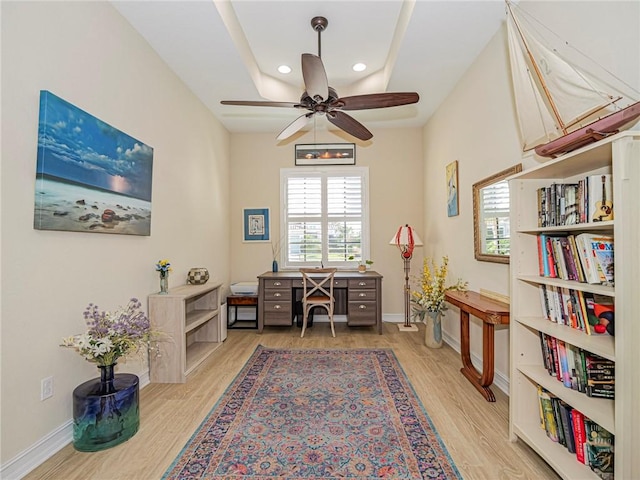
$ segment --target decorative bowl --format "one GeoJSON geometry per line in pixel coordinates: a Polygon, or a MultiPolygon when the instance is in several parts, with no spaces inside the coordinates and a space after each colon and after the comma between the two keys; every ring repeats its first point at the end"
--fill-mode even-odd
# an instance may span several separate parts
{"type": "Polygon", "coordinates": [[[194,285],[201,285],[206,283],[209,279],[209,273],[207,269],[203,267],[196,267],[198,268],[193,268],[189,270],[187,278],[187,283],[194,285]]]}

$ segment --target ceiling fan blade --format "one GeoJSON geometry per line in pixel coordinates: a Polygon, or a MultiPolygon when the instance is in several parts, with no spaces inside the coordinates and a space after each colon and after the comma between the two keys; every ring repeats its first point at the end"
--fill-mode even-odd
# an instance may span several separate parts
{"type": "Polygon", "coordinates": [[[336,110],[326,114],[328,120],[333,124],[351,135],[361,140],[370,140],[374,135],[363,125],[352,117],[345,113],[336,110]]]}
{"type": "Polygon", "coordinates": [[[328,99],[329,95],[329,91],[328,82],[325,69],[321,57],[311,54],[306,53],[302,55],[302,72],[306,90],[307,93],[310,97],[318,102],[328,99]]]}
{"type": "Polygon", "coordinates": [[[277,107],[304,108],[306,108],[298,103],[288,102],[259,101],[221,101],[220,103],[224,105],[256,106],[277,107]]]}
{"type": "Polygon", "coordinates": [[[331,105],[335,108],[339,108],[342,110],[355,110],[370,109],[390,107],[417,103],[419,100],[419,95],[414,92],[400,92],[398,93],[383,93],[359,95],[340,98],[331,105]]]}
{"type": "Polygon", "coordinates": [[[284,129],[280,133],[277,137],[277,140],[281,140],[285,139],[289,137],[306,126],[311,116],[315,114],[312,112],[300,116],[297,118],[284,129]]]}

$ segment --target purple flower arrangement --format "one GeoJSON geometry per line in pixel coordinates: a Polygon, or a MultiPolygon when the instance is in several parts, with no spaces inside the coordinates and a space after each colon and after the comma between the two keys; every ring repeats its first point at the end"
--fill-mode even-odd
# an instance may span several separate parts
{"type": "Polygon", "coordinates": [[[114,312],[100,311],[98,306],[90,303],[83,313],[88,329],[86,333],[73,336],[63,339],[61,346],[75,349],[83,358],[100,366],[112,365],[116,363],[118,358],[139,350],[143,346],[149,344],[152,334],[150,322],[145,313],[141,311],[141,303],[138,299],[132,298],[127,305],[114,312]]]}

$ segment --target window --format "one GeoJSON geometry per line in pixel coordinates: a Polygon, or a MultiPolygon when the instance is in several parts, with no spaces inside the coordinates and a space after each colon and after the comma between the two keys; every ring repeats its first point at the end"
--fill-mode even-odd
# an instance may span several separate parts
{"type": "Polygon", "coordinates": [[[487,254],[498,255],[509,255],[510,251],[510,224],[509,217],[510,213],[509,204],[509,186],[507,180],[503,180],[495,184],[486,187],[482,189],[482,209],[481,214],[482,248],[487,254]]]}
{"type": "Polygon", "coordinates": [[[294,268],[306,266],[347,266],[368,258],[369,244],[368,213],[368,169],[356,167],[341,168],[333,167],[321,169],[281,169],[282,239],[282,260],[285,268],[294,268]]]}
{"type": "Polygon", "coordinates": [[[510,249],[510,202],[508,178],[522,170],[522,164],[517,164],[511,167],[473,184],[474,254],[476,260],[500,263],[509,263],[510,249]]]}

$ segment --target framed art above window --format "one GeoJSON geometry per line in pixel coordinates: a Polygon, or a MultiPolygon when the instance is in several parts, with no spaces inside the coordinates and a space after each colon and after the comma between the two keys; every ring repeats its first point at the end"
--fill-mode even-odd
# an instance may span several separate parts
{"type": "Polygon", "coordinates": [[[299,144],[295,145],[295,166],[318,165],[355,165],[355,144],[349,143],[340,143],[338,144],[299,144]]]}

